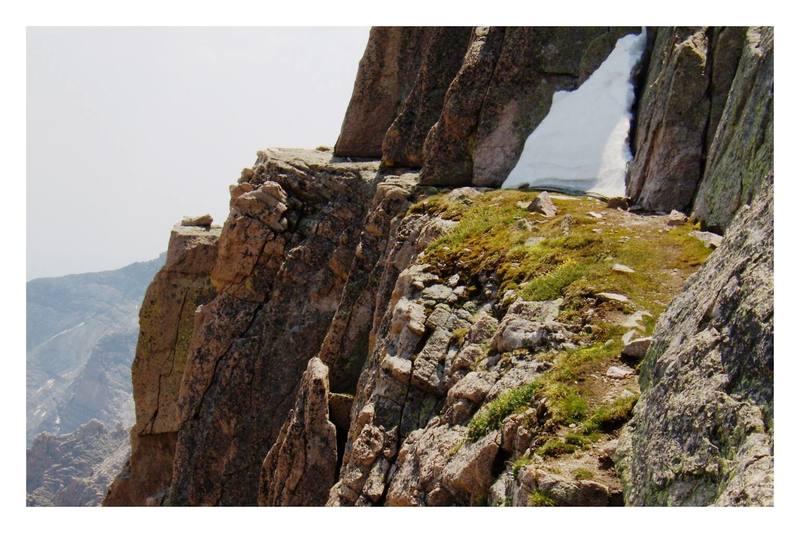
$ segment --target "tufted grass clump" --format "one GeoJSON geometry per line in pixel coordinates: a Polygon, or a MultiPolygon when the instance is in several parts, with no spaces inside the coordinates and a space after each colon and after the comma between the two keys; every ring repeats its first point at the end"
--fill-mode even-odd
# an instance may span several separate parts
{"type": "Polygon", "coordinates": [[[579,481],[584,480],[590,480],[594,478],[594,473],[586,468],[577,468],[572,471],[572,473],[575,479],[579,481]]]}
{"type": "Polygon", "coordinates": [[[467,439],[471,442],[476,441],[492,431],[499,428],[505,418],[528,407],[538,386],[536,381],[504,392],[495,399],[482,407],[473,417],[468,426],[467,439]]]}
{"type": "Polygon", "coordinates": [[[546,492],[540,490],[534,490],[530,495],[528,499],[528,505],[534,507],[548,507],[556,505],[554,501],[546,492]]]}
{"type": "Polygon", "coordinates": [[[570,454],[578,450],[578,446],[571,444],[560,438],[551,438],[545,442],[542,446],[538,447],[535,452],[539,455],[547,457],[556,457],[567,454],[570,454]]]}
{"type": "Polygon", "coordinates": [[[628,396],[618,398],[607,404],[601,405],[583,425],[584,432],[589,433],[598,431],[607,432],[613,431],[617,429],[627,422],[632,417],[632,411],[640,396],[633,394],[628,396]]]}

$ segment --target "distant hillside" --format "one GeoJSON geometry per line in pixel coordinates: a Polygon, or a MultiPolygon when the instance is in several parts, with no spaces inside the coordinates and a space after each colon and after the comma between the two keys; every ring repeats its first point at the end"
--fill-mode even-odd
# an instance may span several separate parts
{"type": "Polygon", "coordinates": [[[118,270],[33,280],[27,283],[27,425],[26,438],[28,445],[42,431],[58,434],[70,433],[92,418],[111,425],[119,423],[128,428],[133,421],[133,406],[131,396],[130,368],[138,333],[137,315],[146,287],[165,260],[163,254],[154,260],[134,263],[118,270]]]}

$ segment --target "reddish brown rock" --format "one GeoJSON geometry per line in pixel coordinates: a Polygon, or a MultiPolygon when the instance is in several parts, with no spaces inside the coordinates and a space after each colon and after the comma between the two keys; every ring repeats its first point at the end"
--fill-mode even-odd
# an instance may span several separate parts
{"type": "Polygon", "coordinates": [[[329,392],[328,369],[320,359],[315,357],[310,360],[300,383],[294,406],[275,443],[267,454],[262,466],[259,491],[259,505],[272,506],[320,506],[326,504],[329,488],[336,482],[337,452],[336,427],[329,419],[329,392]]]}
{"type": "Polygon", "coordinates": [[[433,185],[469,185],[472,181],[472,158],[470,141],[477,130],[484,95],[491,80],[502,46],[505,29],[495,27],[485,28],[475,28],[460,69],[447,90],[441,115],[428,134],[424,146],[424,156],[425,164],[421,176],[421,183],[433,185]]]}
{"type": "Polygon", "coordinates": [[[417,27],[373,27],[366,48],[360,63],[352,95],[334,151],[337,156],[380,158],[383,136],[398,114],[403,103],[414,85],[420,65],[436,29],[417,27]]]}
{"type": "Polygon", "coordinates": [[[698,183],[703,173],[704,140],[710,109],[709,88],[710,84],[709,29],[704,27],[658,28],[643,92],[639,101],[633,146],[635,155],[631,164],[627,194],[636,204],[647,209],[668,212],[673,209],[688,212],[698,183]]]}
{"type": "Polygon", "coordinates": [[[196,309],[210,300],[215,294],[209,276],[217,256],[217,242],[221,228],[202,229],[198,227],[178,225],[173,228],[168,249],[166,262],[147,290],[139,315],[140,333],[132,369],[133,392],[136,408],[136,422],[131,431],[131,454],[128,471],[113,483],[103,505],[143,505],[160,502],[170,485],[175,442],[179,423],[177,398],[195,326],[196,309]]]}
{"type": "Polygon", "coordinates": [[[400,112],[387,131],[382,146],[382,164],[388,167],[395,166],[420,167],[423,163],[423,145],[430,129],[439,118],[446,93],[461,65],[473,32],[470,27],[444,27],[430,29],[433,33],[430,45],[420,68],[414,87],[405,101],[400,112]]]}
{"type": "Polygon", "coordinates": [[[269,150],[260,153],[255,167],[232,189],[231,211],[220,236],[218,260],[211,277],[219,295],[203,308],[179,395],[181,425],[177,439],[169,503],[175,505],[256,505],[261,464],[280,433],[309,360],[316,355],[338,306],[373,189],[377,163],[333,162],[329,152],[313,151],[269,150]]]}

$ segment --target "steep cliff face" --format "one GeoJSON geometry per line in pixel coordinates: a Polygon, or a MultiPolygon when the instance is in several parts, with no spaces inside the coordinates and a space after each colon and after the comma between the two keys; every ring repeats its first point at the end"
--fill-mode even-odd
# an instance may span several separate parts
{"type": "MultiPolygon", "coordinates": [[[[711,251],[687,217],[626,211],[627,201],[474,187],[446,188],[442,185],[499,185],[514,164],[528,135],[548,112],[554,91],[578,87],[605,60],[618,38],[639,28],[380,28],[372,32],[335,154],[317,150],[265,150],[231,189],[230,214],[201,273],[213,288],[186,333],[185,364],[169,373],[150,371],[150,388],[137,410],[149,431],[172,438],[161,450],[157,488],[135,477],[136,438],[129,471],[116,480],[150,496],[149,502],[176,505],[622,505],[624,487],[629,503],[686,503],[674,495],[665,500],[650,497],[648,473],[664,466],[648,453],[674,436],[652,428],[659,408],[668,409],[693,382],[692,369],[653,364],[688,334],[698,297],[692,281],[661,320],[655,340],[650,337],[656,320],[711,251]],[[622,480],[613,466],[619,435],[639,397],[641,382],[645,397],[623,444],[645,449],[636,463],[621,462],[622,480]],[[339,155],[373,157],[370,161],[352,161],[339,155]],[[154,396],[163,377],[170,384],[154,396]],[[638,364],[653,342],[646,364],[638,364]]],[[[743,42],[740,29],[658,29],[647,62],[636,130],[637,156],[650,162],[637,168],[638,198],[659,198],[690,207],[704,171],[706,142],[736,144],[723,133],[747,100],[737,86],[762,72],[764,60],[743,42]],[[681,169],[679,182],[652,169],[681,169]],[[754,59],[732,64],[749,52],[754,59]]],[[[704,318],[700,326],[755,342],[758,365],[771,358],[771,291],[753,295],[758,318],[749,324],[726,303],[709,316],[734,328],[727,333],[704,318]]],[[[771,493],[771,486],[749,472],[730,482],[707,476],[703,492],[726,485],[724,503],[766,502],[740,494],[771,493]]],[[[742,246],[740,261],[716,270],[744,272],[761,261],[757,248],[742,246]]],[[[760,373],[752,404],[771,404],[771,375],[760,373]]],[[[749,388],[749,367],[738,362],[726,369],[737,388],[749,388]]],[[[728,449],[762,459],[760,450],[740,444],[738,432],[728,449]]],[[[727,287],[734,303],[746,290],[712,280],[709,287],[727,287]]],[[[685,420],[685,435],[706,414],[693,412],[685,420]]],[[[162,322],[177,324],[182,313],[176,306],[162,322]]],[[[717,250],[710,261],[720,263],[728,252],[717,250]]],[[[746,285],[761,283],[764,266],[746,285]]],[[[750,148],[763,138],[753,134],[745,143],[750,148]]],[[[743,405],[739,391],[725,391],[743,405]]],[[[720,407],[720,420],[735,416],[720,407]]],[[[750,416],[739,426],[755,429],[750,416]]]]}
{"type": "Polygon", "coordinates": [[[397,116],[406,98],[414,86],[418,71],[425,58],[425,64],[430,64],[427,54],[430,44],[445,29],[411,27],[376,27],[371,30],[367,47],[360,63],[354,89],[334,151],[335,155],[340,156],[375,158],[380,157],[382,140],[387,130],[397,116]]]}
{"type": "Polygon", "coordinates": [[[256,503],[260,466],[283,425],[308,360],[317,353],[335,313],[358,242],[365,211],[374,188],[376,163],[332,162],[329,153],[271,150],[261,153],[255,166],[245,172],[238,185],[231,189],[231,212],[221,232],[218,257],[210,277],[219,295],[202,309],[178,400],[181,424],[177,439],[170,503],[177,505],[206,504],[252,505],[256,503]]]}
{"type": "Polygon", "coordinates": [[[689,279],[683,292],[675,298],[658,322],[650,349],[643,363],[641,378],[642,394],[620,449],[621,467],[626,484],[626,502],[636,505],[773,505],[773,379],[774,357],[773,332],[773,245],[774,233],[772,176],[768,176],[754,197],[752,205],[743,207],[728,228],[725,239],[703,268],[689,279]]]}
{"type": "Polygon", "coordinates": [[[208,275],[216,260],[216,244],[221,230],[217,227],[205,228],[190,226],[175,226],[171,233],[165,265],[156,275],[148,288],[139,314],[140,330],[135,359],[132,366],[133,393],[136,406],[136,421],[130,432],[131,454],[122,474],[112,483],[103,505],[151,505],[160,503],[170,483],[176,435],[178,428],[177,397],[186,364],[189,347],[194,328],[196,309],[210,300],[215,294],[208,275]]]}
{"type": "Polygon", "coordinates": [[[739,207],[751,200],[754,191],[772,166],[773,30],[765,27],[742,28],[677,27],[656,29],[657,35],[638,109],[634,146],[635,158],[631,166],[627,193],[636,203],[649,210],[693,212],[698,220],[715,231],[723,231],[739,207]]]}
{"type": "Polygon", "coordinates": [[[716,229],[725,229],[739,207],[752,201],[761,181],[773,168],[773,94],[774,88],[773,59],[773,28],[755,27],[747,29],[740,60],[716,131],[708,152],[704,177],[699,187],[693,209],[696,217],[709,227],[716,229]]]}

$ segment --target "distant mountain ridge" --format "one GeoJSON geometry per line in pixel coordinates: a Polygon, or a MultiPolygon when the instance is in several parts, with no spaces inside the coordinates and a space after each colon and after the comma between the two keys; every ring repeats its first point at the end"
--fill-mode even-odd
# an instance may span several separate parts
{"type": "Polygon", "coordinates": [[[127,449],[127,431],[134,419],[130,369],[138,336],[138,311],[147,286],[164,262],[166,255],[162,253],[157,259],[135,263],[116,270],[31,280],[27,283],[26,408],[29,481],[28,485],[29,505],[96,505],[104,493],[108,475],[97,476],[93,468],[102,466],[96,460],[106,457],[121,445],[127,449]],[[80,497],[68,497],[60,491],[77,484],[89,487],[80,497]],[[31,469],[50,473],[45,476],[30,478],[31,469]],[[66,456],[58,450],[71,450],[66,456]],[[42,489],[36,479],[48,486],[42,489]],[[93,431],[85,429],[88,423],[93,431]],[[37,497],[30,497],[37,490],[37,497]],[[52,446],[45,443],[61,443],[52,446]]]}

